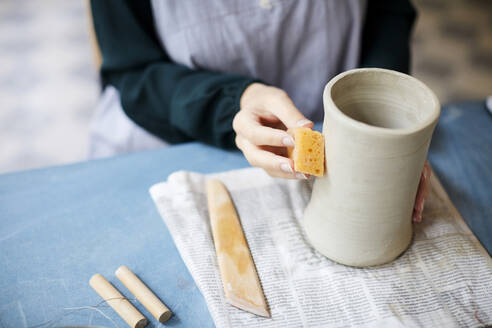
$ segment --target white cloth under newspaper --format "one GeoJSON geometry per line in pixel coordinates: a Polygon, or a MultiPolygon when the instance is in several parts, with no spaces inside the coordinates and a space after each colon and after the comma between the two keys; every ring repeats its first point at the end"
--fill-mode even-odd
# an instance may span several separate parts
{"type": "Polygon", "coordinates": [[[270,178],[260,169],[244,169],[212,175],[205,175],[181,171],[172,174],[166,182],[152,186],[150,192],[171,234],[183,260],[204,297],[216,327],[461,327],[478,327],[492,323],[492,261],[457,212],[437,179],[433,176],[422,223],[415,225],[415,236],[410,248],[393,263],[373,268],[353,268],[334,263],[311,248],[302,229],[302,215],[311,193],[311,184],[306,181],[291,181],[270,178]],[[262,318],[230,306],[225,299],[209,223],[205,190],[205,180],[212,176],[220,179],[229,189],[243,226],[271,313],[272,318],[262,318]]]}

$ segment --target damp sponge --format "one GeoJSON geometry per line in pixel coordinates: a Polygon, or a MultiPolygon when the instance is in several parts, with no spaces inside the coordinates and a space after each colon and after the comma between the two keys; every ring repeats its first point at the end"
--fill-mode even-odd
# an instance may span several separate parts
{"type": "Polygon", "coordinates": [[[313,175],[320,177],[324,175],[324,160],[325,156],[324,151],[324,138],[322,134],[307,128],[300,127],[295,129],[293,132],[295,141],[295,148],[288,148],[288,155],[294,162],[294,167],[295,171],[313,175]]]}

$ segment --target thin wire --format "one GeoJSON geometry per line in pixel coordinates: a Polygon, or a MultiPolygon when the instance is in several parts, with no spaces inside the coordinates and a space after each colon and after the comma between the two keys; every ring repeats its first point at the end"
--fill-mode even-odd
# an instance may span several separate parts
{"type": "Polygon", "coordinates": [[[63,310],[70,310],[70,312],[66,313],[47,321],[40,324],[28,327],[29,328],[39,328],[44,326],[51,327],[55,323],[60,321],[66,317],[76,312],[84,310],[91,310],[96,311],[111,322],[116,328],[120,328],[119,327],[114,320],[107,315],[99,308],[103,306],[107,307],[107,302],[113,300],[127,300],[130,302],[138,300],[134,299],[129,299],[125,297],[118,297],[114,298],[110,298],[100,302],[94,306],[90,306],[71,307],[61,309],[63,310]]]}
{"type": "Polygon", "coordinates": [[[118,328],[120,328],[119,327],[114,320],[107,315],[101,310],[96,307],[92,306],[84,306],[80,307],[76,307],[68,308],[64,308],[64,310],[73,310],[68,314],[82,310],[88,309],[89,310],[94,310],[98,312],[107,319],[112,322],[115,327],[118,328]]]}

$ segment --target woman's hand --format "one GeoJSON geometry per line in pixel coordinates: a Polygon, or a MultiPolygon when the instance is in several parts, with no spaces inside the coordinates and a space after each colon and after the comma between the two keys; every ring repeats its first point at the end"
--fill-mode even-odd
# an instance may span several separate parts
{"type": "Polygon", "coordinates": [[[412,216],[412,220],[415,222],[421,222],[422,218],[422,214],[429,187],[431,171],[430,163],[427,160],[424,165],[424,168],[421,175],[417,193],[415,201],[414,208],[412,216]]]}
{"type": "Polygon", "coordinates": [[[259,83],[253,83],[244,91],[240,101],[240,110],[236,115],[233,121],[233,128],[236,133],[236,144],[251,165],[262,168],[270,175],[274,177],[291,178],[307,178],[304,174],[294,172],[292,159],[287,158],[287,147],[294,147],[293,137],[285,131],[288,129],[302,126],[312,128],[313,123],[305,118],[296,107],[286,92],[278,88],[269,86],[259,83]]]}

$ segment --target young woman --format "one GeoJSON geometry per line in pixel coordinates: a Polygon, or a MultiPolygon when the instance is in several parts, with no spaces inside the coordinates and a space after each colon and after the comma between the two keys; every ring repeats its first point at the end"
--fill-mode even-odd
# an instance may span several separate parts
{"type": "Polygon", "coordinates": [[[281,154],[283,147],[293,145],[293,140],[284,130],[296,126],[310,126],[323,119],[322,91],[327,81],[340,72],[357,67],[379,67],[409,72],[409,37],[416,13],[408,0],[205,0],[145,0],[125,1],[96,0],[91,2],[94,25],[103,60],[101,70],[104,93],[93,122],[91,133],[91,156],[96,157],[194,140],[198,140],[223,148],[239,148],[252,165],[264,168],[272,176],[287,178],[304,177],[294,172],[292,162],[281,154]]]}

